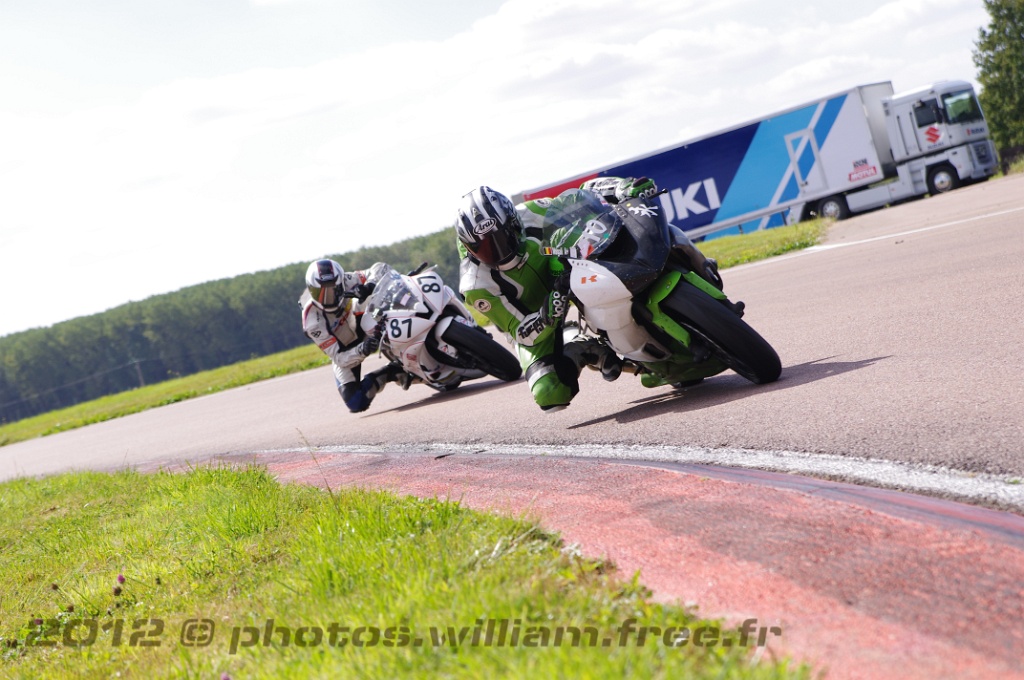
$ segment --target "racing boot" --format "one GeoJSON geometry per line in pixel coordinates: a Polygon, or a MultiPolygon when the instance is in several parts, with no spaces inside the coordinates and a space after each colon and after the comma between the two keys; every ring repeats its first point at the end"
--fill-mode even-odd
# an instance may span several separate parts
{"type": "Polygon", "coordinates": [[[394,383],[395,382],[401,387],[403,391],[407,391],[414,380],[414,376],[404,371],[403,371],[394,378],[394,383]]]}
{"type": "Polygon", "coordinates": [[[621,359],[610,347],[595,338],[582,336],[564,345],[564,354],[576,363],[579,369],[586,366],[601,373],[603,379],[610,382],[616,380],[622,372],[623,364],[621,359]]]}
{"type": "Polygon", "coordinates": [[[376,385],[375,393],[381,391],[388,382],[394,382],[401,386],[403,390],[407,390],[412,383],[414,378],[411,374],[405,372],[400,363],[393,361],[385,366],[369,373],[363,381],[372,380],[376,385]]]}
{"type": "Polygon", "coordinates": [[[400,386],[403,391],[407,391],[412,383],[417,381],[416,376],[406,372],[399,362],[393,361],[386,366],[387,376],[388,381],[394,382],[400,386]]]}

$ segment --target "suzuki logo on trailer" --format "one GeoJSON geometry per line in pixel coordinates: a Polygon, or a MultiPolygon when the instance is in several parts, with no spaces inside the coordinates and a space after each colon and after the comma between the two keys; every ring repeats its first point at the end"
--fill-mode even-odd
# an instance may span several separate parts
{"type": "Polygon", "coordinates": [[[670,223],[678,217],[681,221],[687,218],[692,214],[702,214],[712,210],[716,210],[721,207],[721,203],[714,178],[709,178],[690,184],[684,192],[681,188],[674,189],[669,193],[669,197],[662,197],[662,204],[666,211],[666,218],[670,223]],[[702,204],[697,198],[697,193],[703,187],[707,205],[702,204]]]}
{"type": "Polygon", "coordinates": [[[935,126],[931,126],[924,133],[927,140],[930,144],[935,144],[940,140],[942,136],[942,132],[935,126]]]}

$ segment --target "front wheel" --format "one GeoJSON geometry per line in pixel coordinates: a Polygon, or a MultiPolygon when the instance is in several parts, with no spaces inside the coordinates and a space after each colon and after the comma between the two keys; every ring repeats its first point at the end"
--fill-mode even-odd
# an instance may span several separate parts
{"type": "Polygon", "coordinates": [[[738,374],[756,384],[772,383],[781,375],[781,362],[775,350],[757,332],[719,301],[690,285],[682,282],[660,303],[663,309],[671,318],[709,346],[713,355],[738,374]]]}
{"type": "Polygon", "coordinates": [[[467,326],[454,319],[442,335],[443,340],[456,348],[461,357],[470,358],[475,367],[501,380],[512,381],[519,379],[523,373],[517,358],[508,350],[480,329],[467,326]]]}
{"type": "Polygon", "coordinates": [[[941,164],[929,170],[927,178],[927,183],[930,195],[935,195],[948,192],[960,187],[961,181],[959,176],[954,168],[947,164],[941,164]]]}

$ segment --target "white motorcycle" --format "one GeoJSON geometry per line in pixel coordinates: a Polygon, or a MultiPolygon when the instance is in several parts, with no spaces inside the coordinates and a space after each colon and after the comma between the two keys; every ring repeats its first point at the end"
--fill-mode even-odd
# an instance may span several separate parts
{"type": "Polygon", "coordinates": [[[361,323],[364,332],[381,334],[380,352],[390,360],[400,363],[405,371],[436,390],[449,391],[459,386],[463,380],[480,378],[489,374],[503,381],[513,381],[521,378],[522,372],[518,359],[507,349],[476,323],[471,314],[453,291],[432,268],[426,270],[422,267],[408,276],[388,268],[386,273],[376,273],[374,290],[367,299],[361,323]]]}

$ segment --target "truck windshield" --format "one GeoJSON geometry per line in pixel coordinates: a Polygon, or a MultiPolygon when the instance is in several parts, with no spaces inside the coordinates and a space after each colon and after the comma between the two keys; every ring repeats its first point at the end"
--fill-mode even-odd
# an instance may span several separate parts
{"type": "Polygon", "coordinates": [[[948,121],[953,124],[969,123],[983,120],[981,109],[972,90],[964,90],[944,95],[942,98],[947,114],[948,121]]]}

